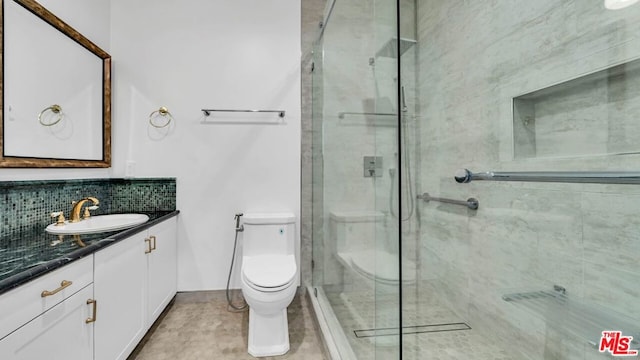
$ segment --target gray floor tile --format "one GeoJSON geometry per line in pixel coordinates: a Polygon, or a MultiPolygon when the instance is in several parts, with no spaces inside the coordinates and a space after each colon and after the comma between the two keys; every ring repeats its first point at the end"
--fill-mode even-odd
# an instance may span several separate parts
{"type": "MultiPolygon", "coordinates": [[[[214,359],[218,360],[231,359],[255,359],[247,353],[248,320],[248,312],[231,312],[227,310],[227,304],[224,291],[179,293],[173,304],[157,322],[128,360],[186,360],[195,359],[199,360],[214,359]]],[[[314,317],[312,308],[305,295],[297,295],[288,309],[288,315],[290,339],[290,351],[283,356],[262,358],[260,359],[297,359],[324,360],[329,359],[324,350],[314,317]]],[[[237,292],[234,296],[234,303],[239,302],[237,292]]]]}

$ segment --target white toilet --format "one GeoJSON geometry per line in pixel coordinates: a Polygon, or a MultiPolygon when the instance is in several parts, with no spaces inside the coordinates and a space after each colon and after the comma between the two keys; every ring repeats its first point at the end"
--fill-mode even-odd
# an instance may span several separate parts
{"type": "Polygon", "coordinates": [[[298,269],[295,254],[295,215],[289,213],[255,214],[244,214],[243,219],[244,232],[243,233],[241,278],[243,295],[249,307],[248,353],[255,357],[275,356],[285,354],[290,349],[287,316],[287,307],[291,302],[297,290],[298,269]]]}

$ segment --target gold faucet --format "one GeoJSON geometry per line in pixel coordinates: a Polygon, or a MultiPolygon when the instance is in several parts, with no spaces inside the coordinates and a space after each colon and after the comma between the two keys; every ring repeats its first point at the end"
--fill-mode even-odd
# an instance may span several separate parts
{"type": "MultiPolygon", "coordinates": [[[[99,202],[98,198],[92,197],[86,197],[76,202],[73,202],[73,206],[71,212],[71,216],[69,222],[73,223],[77,222],[81,220],[80,214],[82,207],[87,201],[91,201],[93,205],[92,208],[96,209],[99,202]]],[[[84,217],[86,220],[90,215],[88,209],[89,208],[85,208],[84,217]]]]}

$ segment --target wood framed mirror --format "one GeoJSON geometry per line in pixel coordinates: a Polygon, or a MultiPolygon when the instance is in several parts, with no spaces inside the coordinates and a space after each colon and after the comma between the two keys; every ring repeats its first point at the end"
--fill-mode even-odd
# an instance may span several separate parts
{"type": "Polygon", "coordinates": [[[105,168],[111,166],[111,59],[110,55],[34,0],[0,0],[0,16],[2,20],[0,47],[0,77],[2,81],[0,104],[0,167],[25,168],[105,168]]]}

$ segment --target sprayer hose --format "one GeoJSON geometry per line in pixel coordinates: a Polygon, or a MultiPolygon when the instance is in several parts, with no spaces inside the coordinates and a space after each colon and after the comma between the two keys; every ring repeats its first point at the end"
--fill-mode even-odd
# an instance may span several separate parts
{"type": "Polygon", "coordinates": [[[249,305],[245,302],[243,306],[237,306],[232,303],[230,293],[230,281],[232,274],[236,252],[238,236],[239,231],[236,227],[235,235],[233,251],[226,287],[226,297],[228,304],[230,308],[236,311],[243,311],[247,309],[249,305]]]}

